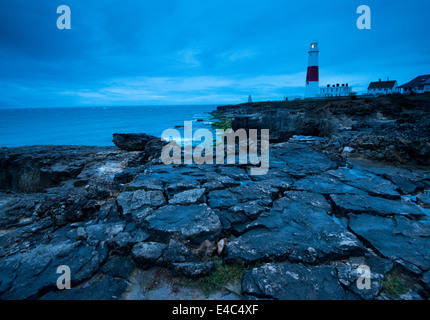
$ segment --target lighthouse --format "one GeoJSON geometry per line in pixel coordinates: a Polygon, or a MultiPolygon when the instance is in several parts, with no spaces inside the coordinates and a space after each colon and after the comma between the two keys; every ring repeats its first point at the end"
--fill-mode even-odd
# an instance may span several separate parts
{"type": "Polygon", "coordinates": [[[310,49],[308,53],[309,54],[308,59],[308,64],[306,80],[305,98],[316,97],[319,92],[319,79],[318,56],[319,51],[318,47],[318,43],[315,41],[310,44],[310,49]]]}

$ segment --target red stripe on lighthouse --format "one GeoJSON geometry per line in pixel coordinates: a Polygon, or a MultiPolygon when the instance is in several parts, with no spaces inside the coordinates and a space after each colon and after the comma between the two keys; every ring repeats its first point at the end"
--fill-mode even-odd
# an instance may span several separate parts
{"type": "Polygon", "coordinates": [[[307,70],[307,75],[306,80],[307,82],[314,81],[319,81],[319,73],[318,66],[309,66],[307,70]]]}

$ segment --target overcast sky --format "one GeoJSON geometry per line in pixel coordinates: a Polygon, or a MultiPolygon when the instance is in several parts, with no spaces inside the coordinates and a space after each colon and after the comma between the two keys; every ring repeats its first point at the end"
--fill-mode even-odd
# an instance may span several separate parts
{"type": "Polygon", "coordinates": [[[355,91],[363,91],[371,81],[390,78],[402,84],[421,74],[430,74],[430,2],[426,0],[394,1],[371,0],[359,1],[346,0],[342,1],[202,0],[33,0],[1,0],[0,5],[0,107],[49,107],[103,105],[213,104],[220,104],[244,102],[250,93],[255,101],[283,99],[287,96],[304,95],[308,50],[310,42],[317,38],[320,46],[320,87],[330,83],[349,83],[355,91]],[[368,5],[372,11],[371,30],[360,30],[356,27],[357,7],[363,4],[368,5]],[[67,4],[71,9],[71,30],[59,30],[56,26],[58,5],[67,4]]]}

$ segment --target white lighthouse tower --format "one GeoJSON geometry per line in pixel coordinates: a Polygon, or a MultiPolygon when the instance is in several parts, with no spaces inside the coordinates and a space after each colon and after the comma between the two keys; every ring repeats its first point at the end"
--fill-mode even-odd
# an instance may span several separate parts
{"type": "Polygon", "coordinates": [[[308,64],[306,82],[305,94],[305,98],[316,97],[319,92],[319,79],[318,56],[319,51],[318,46],[318,42],[314,40],[310,45],[308,60],[308,64]]]}

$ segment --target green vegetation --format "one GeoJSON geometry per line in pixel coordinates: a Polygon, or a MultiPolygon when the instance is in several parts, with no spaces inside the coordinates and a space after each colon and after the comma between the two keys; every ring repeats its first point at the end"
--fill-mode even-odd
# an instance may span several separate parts
{"type": "Polygon", "coordinates": [[[209,296],[210,293],[217,290],[223,290],[227,284],[232,283],[236,281],[240,281],[244,273],[248,268],[242,265],[236,264],[227,264],[223,263],[219,258],[215,258],[211,260],[216,264],[216,269],[208,275],[196,279],[176,278],[174,280],[177,284],[188,287],[197,288],[201,289],[206,296],[209,296]]]}
{"type": "Polygon", "coordinates": [[[227,130],[232,128],[232,123],[231,125],[232,119],[229,117],[228,117],[221,113],[216,111],[215,111],[211,113],[212,119],[212,123],[211,125],[213,129],[220,129],[227,130]]]}
{"type": "Polygon", "coordinates": [[[380,282],[383,284],[383,290],[382,288],[381,293],[383,293],[387,296],[396,298],[403,294],[407,293],[407,291],[403,282],[399,276],[395,273],[390,273],[392,274],[387,274],[385,279],[380,282]]]}

